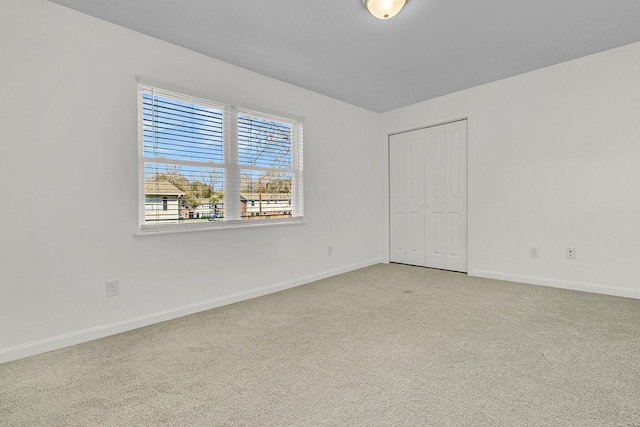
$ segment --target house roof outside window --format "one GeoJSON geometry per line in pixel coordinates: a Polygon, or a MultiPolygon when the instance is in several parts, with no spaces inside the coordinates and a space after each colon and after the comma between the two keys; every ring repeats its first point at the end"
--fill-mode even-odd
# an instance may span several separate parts
{"type": "Polygon", "coordinates": [[[169,182],[165,181],[146,181],[145,184],[145,194],[148,195],[182,196],[186,194],[177,187],[169,182]]]}

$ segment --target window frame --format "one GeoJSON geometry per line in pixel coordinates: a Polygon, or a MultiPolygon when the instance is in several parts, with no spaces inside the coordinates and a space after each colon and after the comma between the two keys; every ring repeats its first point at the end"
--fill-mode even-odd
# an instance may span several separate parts
{"type": "Polygon", "coordinates": [[[188,90],[142,80],[138,78],[137,92],[138,156],[138,231],[136,235],[144,235],[166,233],[174,233],[296,224],[304,223],[303,162],[303,134],[304,120],[298,116],[267,111],[263,108],[254,108],[233,103],[216,101],[188,90]],[[203,107],[219,109],[223,111],[223,134],[222,143],[223,149],[222,162],[210,161],[203,162],[145,156],[144,149],[144,93],[190,103],[203,107]],[[191,166],[224,171],[224,220],[187,223],[161,224],[147,224],[145,210],[145,163],[152,164],[156,163],[171,166],[191,166]],[[291,168],[278,168],[241,164],[239,160],[238,147],[238,118],[239,114],[247,114],[263,119],[277,121],[291,126],[291,168]],[[271,172],[291,175],[291,215],[283,218],[245,219],[241,217],[242,206],[241,195],[241,171],[247,170],[255,172],[271,172]],[[227,200],[238,200],[230,205],[227,200]]]}

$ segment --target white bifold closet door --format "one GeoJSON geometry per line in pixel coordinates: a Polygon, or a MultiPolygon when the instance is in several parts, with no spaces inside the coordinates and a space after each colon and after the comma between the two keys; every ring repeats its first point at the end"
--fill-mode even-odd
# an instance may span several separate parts
{"type": "Polygon", "coordinates": [[[462,272],[467,272],[467,120],[463,120],[393,135],[390,140],[390,261],[462,272]]]}

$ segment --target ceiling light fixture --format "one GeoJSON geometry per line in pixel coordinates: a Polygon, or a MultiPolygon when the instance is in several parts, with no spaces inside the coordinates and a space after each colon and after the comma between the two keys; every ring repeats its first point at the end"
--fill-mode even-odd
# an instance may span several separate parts
{"type": "Polygon", "coordinates": [[[373,16],[379,19],[387,19],[391,18],[397,14],[402,9],[406,2],[406,0],[363,0],[363,4],[369,11],[373,16]]]}

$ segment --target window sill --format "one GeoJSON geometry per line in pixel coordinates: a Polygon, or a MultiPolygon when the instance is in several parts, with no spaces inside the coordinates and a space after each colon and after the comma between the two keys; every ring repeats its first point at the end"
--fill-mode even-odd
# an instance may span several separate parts
{"type": "Polygon", "coordinates": [[[246,229],[290,225],[301,224],[305,222],[302,216],[296,218],[269,220],[230,221],[224,221],[202,224],[175,224],[160,226],[144,226],[134,235],[137,237],[151,236],[155,235],[213,231],[236,229],[246,229]]]}

